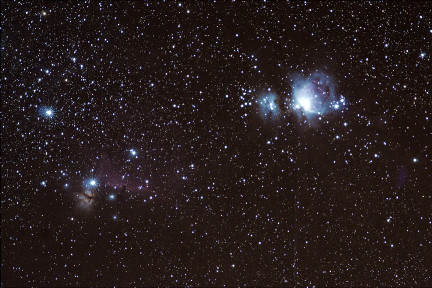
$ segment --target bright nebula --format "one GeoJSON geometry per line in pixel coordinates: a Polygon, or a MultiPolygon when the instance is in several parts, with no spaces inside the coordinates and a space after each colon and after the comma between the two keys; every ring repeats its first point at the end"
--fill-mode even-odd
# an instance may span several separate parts
{"type": "Polygon", "coordinates": [[[306,97],[298,99],[298,101],[301,107],[303,107],[304,110],[308,112],[311,111],[311,102],[309,98],[306,97]]]}
{"type": "Polygon", "coordinates": [[[259,104],[260,110],[261,115],[265,118],[272,118],[277,116],[280,110],[277,103],[276,102],[277,96],[273,93],[268,93],[263,95],[258,99],[257,103],[259,104]]]}
{"type": "Polygon", "coordinates": [[[319,114],[321,115],[326,113],[331,107],[336,98],[335,95],[335,90],[333,82],[330,76],[319,72],[317,72],[307,77],[302,77],[298,76],[293,79],[293,98],[294,108],[303,112],[307,117],[319,114]]]}
{"type": "Polygon", "coordinates": [[[87,210],[91,208],[95,202],[95,198],[96,196],[94,192],[90,190],[86,190],[82,193],[79,193],[77,196],[78,202],[78,206],[83,209],[87,210]]]}
{"type": "Polygon", "coordinates": [[[310,119],[316,116],[321,116],[332,111],[339,110],[341,107],[346,105],[345,99],[343,96],[337,97],[336,95],[334,82],[331,76],[321,72],[316,72],[306,77],[302,77],[296,74],[293,78],[292,94],[293,96],[293,109],[298,116],[310,119]]]}

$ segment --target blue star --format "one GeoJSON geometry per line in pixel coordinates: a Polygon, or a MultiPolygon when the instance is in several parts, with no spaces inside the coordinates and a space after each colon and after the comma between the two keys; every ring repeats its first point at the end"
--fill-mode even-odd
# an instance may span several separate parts
{"type": "Polygon", "coordinates": [[[42,107],[39,112],[40,115],[45,118],[50,119],[54,117],[55,116],[55,112],[54,108],[50,107],[42,107]]]}

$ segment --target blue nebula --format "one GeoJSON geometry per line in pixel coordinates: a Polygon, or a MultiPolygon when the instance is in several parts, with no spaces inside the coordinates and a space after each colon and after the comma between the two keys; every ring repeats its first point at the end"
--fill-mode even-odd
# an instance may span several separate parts
{"type": "Polygon", "coordinates": [[[307,77],[295,76],[293,79],[292,93],[293,97],[293,106],[294,110],[309,118],[318,115],[323,115],[332,110],[339,109],[341,104],[337,101],[336,101],[334,81],[330,76],[320,72],[315,72],[307,77]]]}
{"type": "Polygon", "coordinates": [[[268,93],[263,95],[258,99],[257,103],[259,104],[260,110],[261,115],[265,118],[273,118],[277,116],[281,110],[276,102],[277,96],[273,93],[268,93]]]}

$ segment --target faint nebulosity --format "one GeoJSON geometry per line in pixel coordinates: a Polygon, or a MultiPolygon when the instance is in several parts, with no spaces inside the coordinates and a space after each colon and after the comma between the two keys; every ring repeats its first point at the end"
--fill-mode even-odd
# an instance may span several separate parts
{"type": "Polygon", "coordinates": [[[431,286],[432,248],[431,82],[432,31],[430,2],[209,2],[81,1],[77,2],[3,1],[1,6],[2,128],[2,237],[2,286],[315,286],[431,286]]]}

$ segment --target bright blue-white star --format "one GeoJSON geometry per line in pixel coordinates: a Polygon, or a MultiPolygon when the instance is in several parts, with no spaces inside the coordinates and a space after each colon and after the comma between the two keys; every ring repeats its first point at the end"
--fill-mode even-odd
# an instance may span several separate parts
{"type": "Polygon", "coordinates": [[[53,107],[42,107],[39,112],[39,115],[43,117],[43,118],[50,119],[54,117],[55,115],[55,111],[53,107]]]}
{"type": "Polygon", "coordinates": [[[132,149],[129,150],[129,151],[132,156],[136,157],[137,155],[137,154],[136,150],[132,149]]]}
{"type": "Polygon", "coordinates": [[[89,188],[89,189],[96,188],[99,184],[98,180],[95,178],[90,178],[84,181],[84,187],[89,188]]]}

